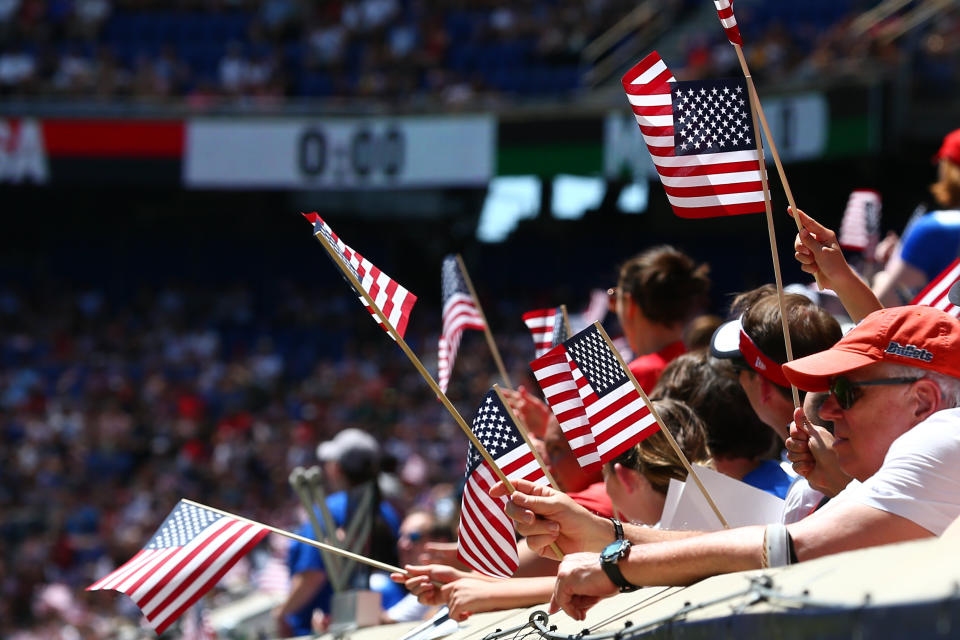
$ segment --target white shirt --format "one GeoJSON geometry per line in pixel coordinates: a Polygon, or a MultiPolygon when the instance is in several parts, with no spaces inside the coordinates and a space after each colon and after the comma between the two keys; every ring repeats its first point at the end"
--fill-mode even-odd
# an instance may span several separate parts
{"type": "Polygon", "coordinates": [[[899,437],[892,443],[878,472],[862,483],[854,481],[824,508],[846,501],[852,501],[906,518],[939,536],[960,513],[960,407],[937,412],[899,437]]]}
{"type": "Polygon", "coordinates": [[[824,498],[824,494],[810,486],[805,477],[797,476],[789,488],[785,498],[781,520],[782,524],[790,524],[798,521],[810,515],[824,498]]]}

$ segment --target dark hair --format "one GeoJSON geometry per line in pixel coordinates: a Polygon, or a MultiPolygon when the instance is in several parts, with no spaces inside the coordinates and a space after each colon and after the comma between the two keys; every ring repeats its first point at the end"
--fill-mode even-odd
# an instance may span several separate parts
{"type": "MultiPolygon", "coordinates": [[[[644,475],[654,489],[661,493],[666,493],[671,479],[685,480],[687,473],[686,468],[664,434],[658,431],[641,442],[620,454],[611,464],[619,463],[625,467],[638,471],[644,475]]],[[[653,403],[664,424],[670,431],[676,441],[678,446],[690,462],[705,461],[708,455],[705,443],[705,435],[703,423],[694,411],[683,402],[673,399],[660,399],[653,403]]]]}
{"type": "Polygon", "coordinates": [[[703,422],[706,435],[706,444],[711,454],[718,457],[740,457],[752,459],[768,455],[778,447],[777,436],[754,412],[744,391],[736,377],[736,371],[728,360],[718,359],[701,350],[681,355],[668,364],[651,394],[652,399],[673,398],[687,403],[703,422]]]}
{"type": "MultiPolygon", "coordinates": [[[[774,285],[765,285],[756,289],[737,295],[730,307],[734,314],[742,313],[742,328],[762,353],[781,365],[788,361],[780,312],[779,297],[774,285]]],[[[831,348],[842,336],[842,330],[837,320],[807,297],[797,294],[784,294],[784,304],[794,360],[831,348]]],[[[747,363],[741,358],[734,358],[734,367],[747,368],[747,363]]],[[[786,396],[790,395],[790,389],[775,385],[786,396]]]]}
{"type": "MultiPolygon", "coordinates": [[[[381,562],[393,565],[397,565],[399,561],[397,550],[397,538],[381,511],[381,493],[376,478],[371,481],[353,486],[347,492],[347,501],[346,516],[342,526],[346,529],[355,517],[367,517],[372,519],[372,526],[369,538],[363,548],[358,552],[381,562]],[[368,487],[372,488],[373,496],[369,503],[369,513],[359,513],[363,503],[363,496],[368,487]]],[[[361,583],[367,585],[370,572],[370,566],[355,564],[351,570],[354,581],[361,575],[366,580],[361,583]]]]}
{"type": "Polygon", "coordinates": [[[624,293],[628,293],[649,320],[667,325],[686,322],[706,306],[710,282],[708,264],[697,265],[692,258],[670,246],[660,246],[649,249],[625,262],[619,270],[618,288],[624,293]]]}

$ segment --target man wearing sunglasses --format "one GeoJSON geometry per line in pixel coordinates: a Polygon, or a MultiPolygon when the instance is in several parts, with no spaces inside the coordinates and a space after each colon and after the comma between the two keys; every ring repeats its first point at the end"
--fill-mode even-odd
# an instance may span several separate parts
{"type": "MultiPolygon", "coordinates": [[[[623,524],[625,536],[630,543],[613,559],[620,587],[611,580],[610,554],[597,555],[614,537],[608,521],[585,517],[548,489],[517,482],[507,510],[531,545],[549,555],[549,542],[555,542],[565,554],[558,575],[551,606],[581,620],[593,603],[634,585],[685,585],[716,574],[788,564],[849,550],[940,535],[960,512],[960,320],[931,307],[908,306],[875,311],[830,349],[785,364],[784,371],[791,382],[808,391],[831,391],[819,413],[834,423],[835,450],[843,470],[856,479],[825,507],[796,523],[733,529],[706,534],[656,531],[623,524]]],[[[502,487],[494,487],[492,494],[506,494],[502,487]]],[[[805,419],[800,409],[795,419],[805,419]]]]}

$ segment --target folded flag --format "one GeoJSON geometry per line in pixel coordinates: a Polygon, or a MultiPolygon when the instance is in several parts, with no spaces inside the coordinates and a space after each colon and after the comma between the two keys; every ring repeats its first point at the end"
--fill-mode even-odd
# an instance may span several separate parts
{"type": "Polygon", "coordinates": [[[652,52],[623,76],[622,83],[674,213],[683,218],[699,218],[764,212],[765,208],[757,142],[754,138],[749,96],[744,78],[677,82],[657,53],[652,52]]]}
{"type": "Polygon", "coordinates": [[[442,295],[442,326],[438,349],[438,383],[442,392],[446,392],[463,331],[467,329],[485,330],[485,322],[467,286],[456,256],[449,255],[444,258],[442,265],[441,281],[442,295]]]}
{"type": "Polygon", "coordinates": [[[227,516],[181,500],[146,545],[129,561],[100,580],[89,586],[87,590],[114,590],[128,595],[142,611],[151,627],[160,634],[216,584],[231,567],[269,533],[269,529],[259,524],[227,516]]]}
{"type": "Polygon", "coordinates": [[[590,445],[582,428],[582,417],[586,418],[593,441],[593,447],[601,464],[608,462],[658,430],[658,425],[649,408],[618,359],[610,343],[600,332],[597,325],[591,325],[553,349],[540,359],[531,363],[534,374],[562,428],[561,414],[583,416],[572,421],[570,430],[564,430],[574,452],[592,464],[595,460],[589,456],[590,445]],[[561,355],[567,361],[569,373],[564,372],[561,363],[561,355]],[[571,380],[576,390],[575,395],[570,393],[571,380]]]}
{"type": "Polygon", "coordinates": [[[879,240],[882,202],[880,194],[873,190],[859,189],[851,192],[841,221],[838,240],[841,247],[845,249],[863,252],[869,260],[879,240]]]}
{"type": "MultiPolygon", "coordinates": [[[[363,289],[367,293],[401,338],[404,336],[410,314],[417,297],[388,276],[342,241],[316,212],[303,214],[306,219],[313,224],[314,234],[318,239],[322,236],[333,249],[342,267],[354,275],[363,289]]],[[[375,312],[367,303],[361,294],[356,292],[360,299],[385,331],[390,332],[377,317],[375,312]]]]}
{"type": "MultiPolygon", "coordinates": [[[[519,562],[512,520],[505,513],[506,497],[496,499],[489,497],[489,489],[500,480],[495,471],[471,442],[468,448],[461,513],[458,535],[458,558],[473,569],[490,576],[509,577],[516,571],[519,562]]],[[[524,479],[539,484],[548,484],[548,480],[529,446],[494,390],[490,390],[477,410],[470,429],[508,480],[524,479]]]]}
{"type": "Polygon", "coordinates": [[[540,309],[524,313],[522,319],[530,331],[534,342],[536,358],[541,356],[568,337],[561,307],[555,307],[546,309],[540,309]]]}
{"type": "Polygon", "coordinates": [[[733,10],[733,0],[713,0],[717,10],[720,21],[731,44],[743,46],[743,42],[733,10]]]}
{"type": "Polygon", "coordinates": [[[960,317],[960,308],[955,302],[958,294],[954,293],[954,299],[949,298],[951,291],[956,291],[960,280],[960,257],[952,263],[932,281],[926,287],[910,304],[931,306],[956,317],[960,317]]]}

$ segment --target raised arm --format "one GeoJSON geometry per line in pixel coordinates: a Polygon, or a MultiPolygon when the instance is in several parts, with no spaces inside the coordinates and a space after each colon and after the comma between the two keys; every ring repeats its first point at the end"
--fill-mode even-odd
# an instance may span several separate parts
{"type": "Polygon", "coordinates": [[[863,281],[847,262],[834,232],[822,225],[799,209],[795,212],[802,226],[795,239],[795,256],[804,272],[818,275],[821,283],[824,287],[832,289],[836,293],[851,319],[857,322],[873,311],[881,309],[882,305],[867,283],[863,281]]]}

